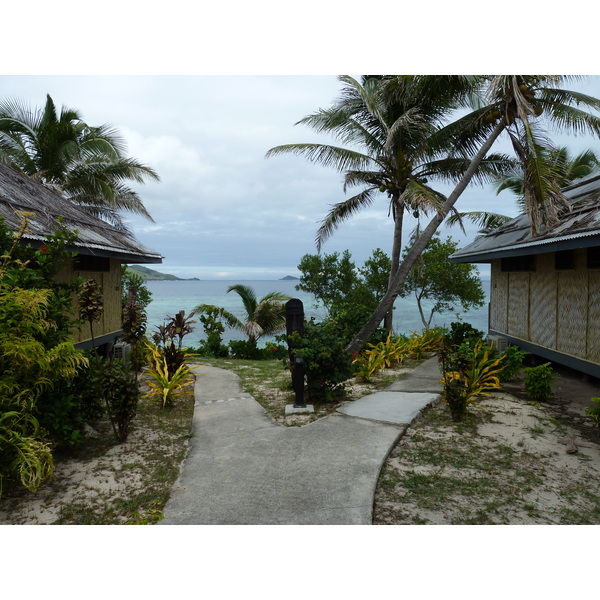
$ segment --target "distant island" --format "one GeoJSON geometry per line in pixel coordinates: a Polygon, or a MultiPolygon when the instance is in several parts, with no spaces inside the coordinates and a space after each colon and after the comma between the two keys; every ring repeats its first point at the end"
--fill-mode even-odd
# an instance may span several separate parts
{"type": "Polygon", "coordinates": [[[299,280],[299,278],[297,277],[287,275],[279,280],[299,280]]]}
{"type": "Polygon", "coordinates": [[[128,265],[127,268],[130,271],[142,277],[144,281],[165,280],[169,280],[190,281],[192,280],[197,281],[200,279],[196,278],[183,279],[171,274],[165,274],[146,267],[134,264],[135,265],[128,265]]]}

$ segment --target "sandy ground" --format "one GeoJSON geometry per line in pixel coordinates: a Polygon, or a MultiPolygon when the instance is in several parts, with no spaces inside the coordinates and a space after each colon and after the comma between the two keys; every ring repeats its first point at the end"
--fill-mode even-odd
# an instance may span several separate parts
{"type": "MultiPolygon", "coordinates": [[[[582,381],[580,374],[565,371],[555,384],[553,397],[543,405],[530,403],[518,382],[471,408],[472,417],[467,425],[457,426],[450,421],[447,408],[442,402],[411,427],[391,454],[382,472],[375,500],[374,523],[379,524],[472,524],[600,523],[600,436],[585,413],[591,397],[600,396],[600,383],[582,381]]],[[[143,494],[153,471],[149,464],[166,455],[182,455],[182,444],[178,436],[159,430],[150,422],[138,423],[125,444],[113,446],[100,456],[84,459],[65,458],[56,460],[55,480],[42,486],[36,494],[18,490],[0,500],[0,524],[56,524],[62,522],[131,522],[127,512],[111,509],[121,501],[143,494]]],[[[137,522],[155,522],[161,513],[148,504],[137,522]]],[[[354,382],[351,396],[360,397],[364,386],[354,382]]]]}
{"type": "Polygon", "coordinates": [[[374,523],[382,524],[600,524],[600,434],[584,411],[591,403],[589,398],[600,396],[600,384],[583,381],[580,374],[564,370],[553,386],[554,394],[546,403],[532,403],[523,392],[522,382],[517,382],[470,407],[470,418],[463,424],[451,423],[447,406],[441,403],[435,406],[405,434],[386,462],[375,498],[374,523]]]}
{"type": "Polygon", "coordinates": [[[0,499],[0,524],[105,524],[150,523],[160,519],[165,497],[177,475],[187,451],[193,400],[189,397],[174,408],[171,416],[182,415],[177,422],[164,420],[160,411],[152,405],[144,410],[143,404],[151,401],[142,400],[132,429],[125,443],[116,444],[109,421],[100,422],[88,435],[92,437],[91,444],[98,447],[95,456],[79,457],[55,456],[54,479],[43,484],[35,494],[16,486],[0,499]]]}

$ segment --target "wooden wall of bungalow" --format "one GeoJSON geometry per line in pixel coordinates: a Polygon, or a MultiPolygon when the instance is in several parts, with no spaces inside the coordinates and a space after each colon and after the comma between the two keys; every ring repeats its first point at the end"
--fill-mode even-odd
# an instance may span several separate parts
{"type": "MultiPolygon", "coordinates": [[[[112,258],[103,258],[79,255],[73,264],[62,269],[57,275],[57,281],[62,282],[72,281],[76,276],[85,279],[93,279],[100,284],[104,302],[104,310],[101,319],[93,324],[93,335],[98,345],[111,341],[120,333],[122,328],[121,287],[121,260],[112,258]]],[[[77,345],[89,346],[92,338],[89,323],[85,323],[80,330],[75,328],[72,332],[74,340],[77,345]]],[[[78,307],[77,298],[74,297],[74,314],[78,315],[78,307]]]]}
{"type": "Polygon", "coordinates": [[[502,335],[527,342],[523,347],[532,351],[537,347],[550,350],[545,357],[553,359],[552,352],[584,362],[578,365],[582,371],[597,375],[600,363],[600,247],[491,260],[490,333],[502,335]]]}

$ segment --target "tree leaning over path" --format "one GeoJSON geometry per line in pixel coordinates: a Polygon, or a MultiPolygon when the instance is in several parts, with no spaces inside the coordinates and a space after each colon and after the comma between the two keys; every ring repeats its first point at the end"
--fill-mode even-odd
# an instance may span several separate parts
{"type": "MultiPolygon", "coordinates": [[[[464,312],[473,307],[482,307],[486,301],[477,267],[467,263],[451,263],[448,258],[458,250],[458,243],[449,237],[442,241],[437,232],[412,268],[401,289],[400,294],[404,298],[413,293],[416,300],[424,329],[429,330],[435,313],[448,312],[460,306],[464,312]],[[425,302],[432,303],[431,308],[425,309],[425,302]]],[[[407,246],[405,253],[410,250],[407,246]]]]}
{"type": "Polygon", "coordinates": [[[126,229],[119,211],[128,211],[152,219],[137,193],[127,185],[128,180],[142,183],[147,179],[160,180],[155,171],[134,159],[125,156],[126,145],[119,133],[108,125],[93,127],[85,123],[77,110],[63,107],[59,114],[51,97],[47,95],[45,106],[41,109],[33,109],[27,104],[17,100],[0,100],[0,161],[33,178],[61,194],[87,211],[106,220],[122,230],[126,229]]]}
{"type": "MultiPolygon", "coordinates": [[[[547,167],[548,171],[553,173],[559,187],[564,188],[579,179],[600,171],[600,160],[592,150],[587,150],[575,156],[571,156],[567,147],[552,148],[546,153],[547,167]]],[[[477,233],[484,235],[493,231],[510,221],[513,217],[494,212],[482,211],[472,211],[451,214],[446,222],[450,226],[466,219],[482,228],[477,233]]],[[[525,183],[522,165],[517,165],[513,172],[503,177],[494,185],[497,194],[505,190],[512,191],[516,196],[517,206],[520,212],[525,212],[526,204],[524,193],[525,183]]]]}
{"type": "MultiPolygon", "coordinates": [[[[455,182],[468,166],[470,161],[461,156],[440,155],[440,148],[430,145],[435,133],[456,107],[462,105],[479,80],[476,76],[402,77],[363,76],[360,82],[348,76],[339,76],[343,85],[340,97],[331,108],[319,110],[295,123],[306,125],[317,131],[333,134],[342,146],[319,143],[302,143],[277,146],[267,152],[266,158],[289,153],[303,156],[313,162],[332,167],[344,174],[343,192],[356,187],[362,188],[357,194],[333,205],[317,230],[316,243],[319,252],[325,242],[340,224],[371,204],[383,193],[394,223],[389,284],[398,268],[402,246],[402,232],[405,213],[418,218],[440,209],[446,197],[429,184],[430,180],[455,182]]],[[[473,176],[480,182],[490,182],[509,167],[502,157],[491,157],[481,162],[473,176]]],[[[392,330],[392,310],[385,315],[385,328],[392,330]]]]}
{"type": "Polygon", "coordinates": [[[348,352],[353,353],[361,350],[384,316],[391,308],[399,290],[411,269],[476,172],[478,167],[503,131],[508,134],[524,174],[524,197],[534,235],[543,226],[550,228],[556,223],[559,212],[568,209],[568,205],[555,179],[550,177],[540,154],[548,150],[547,133],[542,126],[543,121],[574,133],[587,132],[600,136],[600,118],[580,109],[580,105],[600,111],[600,100],[581,93],[558,88],[562,82],[573,78],[568,76],[511,76],[486,76],[482,96],[487,102],[473,112],[445,128],[444,134],[454,139],[455,150],[462,154],[476,150],[469,167],[455,188],[418,238],[394,275],[388,291],[371,317],[347,347],[348,352]]]}

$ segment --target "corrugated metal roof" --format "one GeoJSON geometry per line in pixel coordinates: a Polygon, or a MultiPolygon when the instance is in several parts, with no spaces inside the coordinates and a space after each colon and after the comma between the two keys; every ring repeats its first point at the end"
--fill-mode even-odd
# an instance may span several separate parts
{"type": "Polygon", "coordinates": [[[34,245],[44,243],[57,228],[56,221],[59,216],[63,219],[63,226],[71,231],[77,231],[77,241],[73,247],[79,253],[99,256],[119,258],[127,262],[152,263],[161,263],[163,256],[102,220],[91,215],[45,186],[5,165],[0,163],[0,214],[9,228],[15,229],[19,226],[21,218],[15,211],[32,212],[36,215],[30,218],[28,226],[28,233],[23,237],[34,245]]]}
{"type": "Polygon", "coordinates": [[[528,217],[522,214],[494,232],[478,238],[468,245],[454,254],[450,259],[454,262],[487,262],[493,259],[515,256],[527,255],[600,245],[600,175],[593,175],[563,189],[563,193],[571,200],[571,210],[562,214],[560,224],[548,232],[532,236],[528,217]]]}

